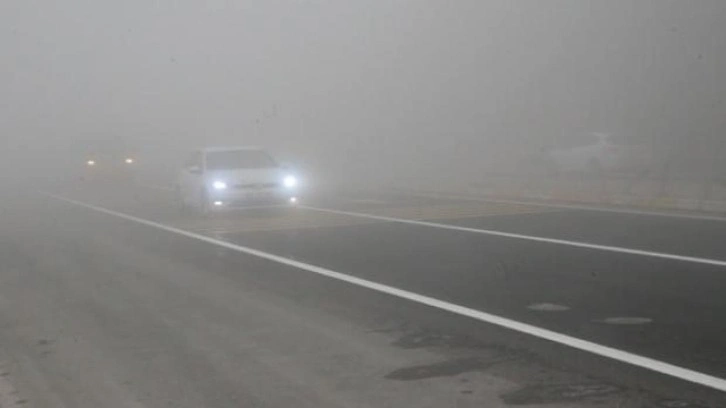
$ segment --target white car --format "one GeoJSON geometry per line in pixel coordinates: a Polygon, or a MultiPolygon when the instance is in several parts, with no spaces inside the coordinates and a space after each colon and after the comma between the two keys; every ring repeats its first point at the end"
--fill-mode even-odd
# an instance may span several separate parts
{"type": "Polygon", "coordinates": [[[240,147],[218,147],[198,150],[192,153],[180,171],[176,188],[178,201],[183,207],[195,209],[201,213],[244,206],[257,203],[296,203],[298,195],[298,179],[292,172],[280,165],[266,152],[260,148],[240,147]]]}

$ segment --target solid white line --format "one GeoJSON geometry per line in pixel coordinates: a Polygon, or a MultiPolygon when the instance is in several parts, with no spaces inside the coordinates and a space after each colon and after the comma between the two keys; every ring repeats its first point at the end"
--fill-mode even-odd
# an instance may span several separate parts
{"type": "Polygon", "coordinates": [[[726,217],[713,215],[686,214],[682,213],[661,211],[652,211],[591,205],[563,204],[521,200],[516,200],[498,199],[463,195],[440,193],[405,192],[408,194],[415,196],[431,198],[444,198],[501,204],[510,204],[523,205],[547,208],[564,209],[588,211],[647,216],[688,219],[697,220],[726,222],[726,217]]]}
{"type": "Polygon", "coordinates": [[[679,255],[659,252],[596,244],[552,238],[541,237],[493,230],[482,229],[446,224],[375,215],[363,213],[305,206],[300,206],[300,208],[315,211],[392,222],[472,233],[531,241],[552,244],[625,254],[651,257],[686,262],[711,265],[715,266],[726,267],[726,261],[724,260],[679,255]]]}
{"type": "Polygon", "coordinates": [[[51,197],[84,208],[204,242],[303,270],[368,289],[484,322],[543,339],[659,373],[718,390],[726,392],[726,380],[706,374],[621,350],[577,338],[481,311],[412,292],[348,275],[328,269],[294,260],[258,250],[205,236],[126,214],[55,195],[47,194],[51,197]]]}

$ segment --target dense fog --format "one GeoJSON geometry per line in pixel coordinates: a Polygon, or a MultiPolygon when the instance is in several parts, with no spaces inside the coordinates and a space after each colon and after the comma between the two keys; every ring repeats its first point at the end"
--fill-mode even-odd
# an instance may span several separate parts
{"type": "Polygon", "coordinates": [[[4,1],[0,6],[0,85],[3,178],[48,177],[85,162],[89,140],[107,140],[133,146],[150,177],[173,178],[174,169],[189,148],[213,145],[262,145],[315,181],[372,184],[435,184],[445,180],[474,181],[492,174],[520,173],[531,165],[536,154],[571,137],[595,131],[627,136],[630,142],[645,145],[674,164],[670,172],[692,169],[695,163],[720,162],[725,132],[726,2],[719,0],[584,1],[438,0],[324,1],[320,0],[204,1],[191,0],[102,2],[4,1]]]}

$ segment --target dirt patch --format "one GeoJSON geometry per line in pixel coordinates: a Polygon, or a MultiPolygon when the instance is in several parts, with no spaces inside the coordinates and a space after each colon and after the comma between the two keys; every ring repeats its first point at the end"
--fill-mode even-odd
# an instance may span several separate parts
{"type": "Polygon", "coordinates": [[[502,400],[507,404],[518,405],[563,403],[582,401],[587,399],[611,395],[620,392],[620,389],[610,385],[594,383],[590,384],[541,385],[528,386],[502,396],[502,400]]]}
{"type": "Polygon", "coordinates": [[[435,347],[439,348],[456,349],[497,349],[504,352],[504,348],[485,343],[469,337],[453,335],[430,330],[419,330],[407,333],[396,340],[392,345],[406,349],[431,348],[435,347]]]}
{"type": "Polygon", "coordinates": [[[663,400],[658,402],[657,407],[660,408],[709,408],[708,406],[698,402],[689,401],[683,400],[663,400]]]}
{"type": "Polygon", "coordinates": [[[505,360],[499,360],[489,361],[478,358],[466,358],[441,362],[398,369],[386,375],[385,378],[388,379],[403,381],[412,381],[438,377],[444,377],[455,376],[463,373],[484,370],[505,360]]]}

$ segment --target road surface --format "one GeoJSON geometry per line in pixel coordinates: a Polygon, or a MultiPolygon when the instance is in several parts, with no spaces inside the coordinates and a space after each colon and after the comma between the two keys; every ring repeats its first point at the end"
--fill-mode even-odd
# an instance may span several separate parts
{"type": "Polygon", "coordinates": [[[0,204],[0,406],[55,407],[513,407],[726,407],[726,320],[726,220],[596,211],[391,193],[328,193],[305,198],[300,206],[255,208],[207,217],[179,212],[172,203],[172,193],[163,187],[138,186],[122,188],[59,188],[46,192],[18,191],[0,204]]]}

